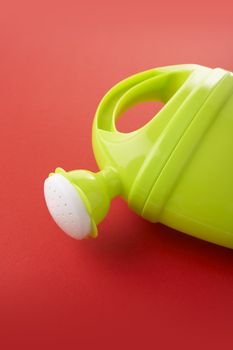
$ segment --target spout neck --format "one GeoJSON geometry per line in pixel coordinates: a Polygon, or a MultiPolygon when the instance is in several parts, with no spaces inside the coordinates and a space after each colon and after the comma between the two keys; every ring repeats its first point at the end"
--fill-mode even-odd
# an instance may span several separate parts
{"type": "Polygon", "coordinates": [[[107,167],[97,173],[96,175],[100,180],[104,182],[107,188],[107,191],[109,195],[110,199],[112,199],[120,194],[122,190],[121,182],[118,174],[115,168],[111,167],[107,167]]]}

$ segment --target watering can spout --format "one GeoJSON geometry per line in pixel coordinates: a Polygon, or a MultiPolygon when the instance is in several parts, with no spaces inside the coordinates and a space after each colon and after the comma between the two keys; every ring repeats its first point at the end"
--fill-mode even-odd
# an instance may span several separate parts
{"type": "Polygon", "coordinates": [[[121,186],[119,178],[115,169],[111,167],[108,167],[96,173],[85,170],[75,170],[67,172],[63,168],[58,168],[45,180],[44,187],[44,193],[47,206],[51,215],[60,228],[73,238],[80,239],[97,236],[97,226],[105,217],[109,209],[111,199],[120,194],[121,190],[121,186]]]}

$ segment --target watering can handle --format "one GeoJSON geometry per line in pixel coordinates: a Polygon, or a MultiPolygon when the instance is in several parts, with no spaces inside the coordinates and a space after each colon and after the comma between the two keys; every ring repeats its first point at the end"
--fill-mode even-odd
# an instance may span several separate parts
{"type": "Polygon", "coordinates": [[[116,133],[119,133],[115,125],[117,120],[124,111],[136,104],[147,101],[158,101],[167,102],[171,96],[175,93],[182,84],[194,70],[198,70],[209,69],[196,65],[179,65],[177,66],[170,66],[156,69],[152,69],[132,76],[122,81],[113,87],[104,97],[100,103],[95,116],[94,125],[94,129],[97,133],[99,130],[108,131],[116,133]]]}

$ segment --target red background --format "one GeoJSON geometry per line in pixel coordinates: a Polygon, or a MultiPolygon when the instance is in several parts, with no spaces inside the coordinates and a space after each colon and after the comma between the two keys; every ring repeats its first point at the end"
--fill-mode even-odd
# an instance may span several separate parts
{"type": "MultiPolygon", "coordinates": [[[[233,70],[233,30],[231,1],[120,1],[11,1],[0,2],[0,122],[1,173],[0,292],[0,348],[5,349],[47,349],[211,349],[231,349],[233,338],[233,255],[232,251],[191,238],[160,225],[153,225],[135,216],[119,198],[113,201],[109,215],[99,227],[99,239],[79,242],[71,239],[62,233],[49,216],[43,198],[43,179],[58,165],[66,169],[83,168],[97,170],[91,147],[91,126],[95,110],[103,94],[118,81],[136,72],[158,66],[183,63],[196,63],[233,70]]],[[[127,121],[141,124],[141,112],[127,121]]],[[[122,123],[129,127],[126,119],[122,123]]]]}

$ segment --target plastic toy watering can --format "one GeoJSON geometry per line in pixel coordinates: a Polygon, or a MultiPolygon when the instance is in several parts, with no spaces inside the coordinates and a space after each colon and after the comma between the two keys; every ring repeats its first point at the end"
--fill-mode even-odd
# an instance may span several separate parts
{"type": "Polygon", "coordinates": [[[95,173],[84,170],[75,170],[67,172],[58,167],[46,180],[44,186],[45,199],[50,213],[61,229],[74,238],[80,239],[90,236],[97,237],[97,226],[107,214],[111,199],[119,195],[125,199],[131,209],[150,222],[159,222],[187,234],[224,246],[233,248],[233,73],[222,69],[212,69],[196,65],[178,65],[149,70],[133,76],[119,83],[108,92],[102,100],[97,110],[93,125],[93,150],[101,172],[95,173]],[[145,101],[163,101],[164,107],[147,124],[135,131],[128,133],[121,133],[116,128],[115,123],[122,113],[132,106],[145,101]]]}

